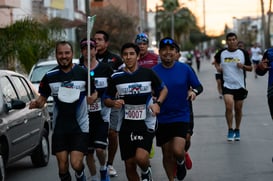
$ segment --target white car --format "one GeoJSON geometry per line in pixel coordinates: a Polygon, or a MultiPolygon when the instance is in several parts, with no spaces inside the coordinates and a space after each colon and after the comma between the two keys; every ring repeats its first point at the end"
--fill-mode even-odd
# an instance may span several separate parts
{"type": "MultiPolygon", "coordinates": [[[[41,60],[33,66],[29,74],[29,79],[35,87],[38,90],[40,82],[44,75],[50,70],[57,66],[58,64],[56,59],[52,59],[50,60],[41,60]]],[[[50,96],[47,100],[47,105],[48,111],[51,117],[52,117],[53,111],[53,97],[50,96]]],[[[79,59],[73,59],[73,63],[79,64],[79,59]]]]}

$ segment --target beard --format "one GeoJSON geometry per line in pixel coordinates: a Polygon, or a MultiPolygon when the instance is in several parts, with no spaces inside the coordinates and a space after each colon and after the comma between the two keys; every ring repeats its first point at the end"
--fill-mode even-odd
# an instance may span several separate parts
{"type": "Polygon", "coordinates": [[[64,60],[58,60],[58,64],[59,66],[62,70],[66,70],[72,67],[73,63],[72,64],[72,60],[62,59],[64,60]]]}

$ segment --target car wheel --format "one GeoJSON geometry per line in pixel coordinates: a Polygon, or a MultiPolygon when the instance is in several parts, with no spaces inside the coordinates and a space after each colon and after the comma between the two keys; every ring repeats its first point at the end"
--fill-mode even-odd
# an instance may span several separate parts
{"type": "Polygon", "coordinates": [[[0,155],[0,181],[4,181],[5,179],[5,167],[3,157],[4,156],[0,155]]]}
{"type": "Polygon", "coordinates": [[[44,128],[42,137],[38,146],[31,155],[31,159],[32,163],[35,167],[42,167],[47,165],[49,161],[49,144],[48,133],[46,129],[45,130],[44,128]]]}
{"type": "Polygon", "coordinates": [[[6,141],[7,140],[1,139],[0,144],[0,181],[4,181],[5,180],[6,172],[6,165],[8,161],[8,145],[6,141]]]}

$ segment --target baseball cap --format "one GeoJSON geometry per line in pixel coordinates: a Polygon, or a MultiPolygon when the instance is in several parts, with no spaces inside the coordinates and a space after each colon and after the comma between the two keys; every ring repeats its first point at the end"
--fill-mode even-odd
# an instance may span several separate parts
{"type": "Polygon", "coordinates": [[[138,34],[137,35],[135,41],[136,44],[141,43],[148,43],[149,41],[148,35],[144,33],[140,33],[138,34]]]}
{"type": "Polygon", "coordinates": [[[167,45],[169,45],[177,49],[178,46],[173,39],[169,37],[166,37],[162,39],[159,44],[159,49],[161,49],[165,47],[167,45]]]}
{"type": "MultiPolygon", "coordinates": [[[[80,43],[80,47],[81,49],[85,48],[88,44],[88,42],[87,38],[85,38],[81,40],[80,43]]],[[[96,47],[96,43],[94,39],[90,39],[89,43],[90,41],[90,47],[96,47]]]]}

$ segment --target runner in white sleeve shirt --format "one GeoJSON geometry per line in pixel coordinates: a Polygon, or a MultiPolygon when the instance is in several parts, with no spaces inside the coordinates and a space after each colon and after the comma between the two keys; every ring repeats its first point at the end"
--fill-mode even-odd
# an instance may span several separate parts
{"type": "Polygon", "coordinates": [[[246,84],[245,79],[246,71],[252,71],[252,67],[248,52],[242,49],[239,49],[237,45],[238,44],[237,35],[234,33],[228,33],[226,36],[227,47],[217,52],[215,56],[215,66],[218,72],[222,72],[223,76],[224,83],[223,88],[223,92],[226,110],[225,113],[228,129],[227,141],[234,141],[234,139],[239,142],[240,138],[240,125],[242,117],[242,113],[243,101],[247,96],[246,84]],[[233,129],[233,107],[234,105],[235,117],[235,129],[233,129]]]}

